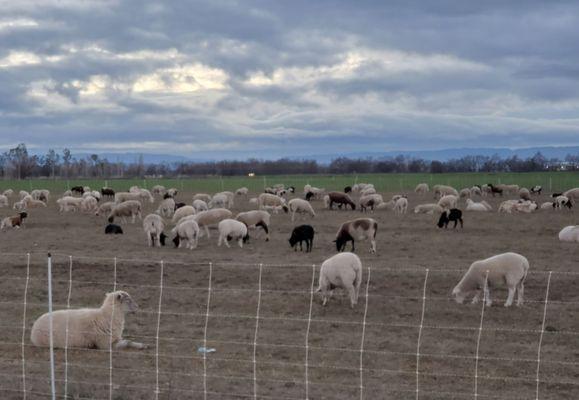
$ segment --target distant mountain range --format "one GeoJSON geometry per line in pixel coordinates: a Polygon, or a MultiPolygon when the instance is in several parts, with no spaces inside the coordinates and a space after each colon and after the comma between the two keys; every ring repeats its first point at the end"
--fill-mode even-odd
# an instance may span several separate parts
{"type": "MultiPolygon", "coordinates": [[[[430,161],[433,160],[446,161],[467,156],[490,156],[497,155],[501,158],[508,158],[516,155],[521,158],[528,158],[539,152],[546,158],[553,158],[564,159],[568,154],[579,155],[579,146],[544,146],[538,147],[513,149],[503,148],[462,148],[431,150],[403,151],[368,152],[351,152],[339,154],[335,153],[325,154],[314,154],[298,156],[289,156],[288,158],[296,160],[315,160],[322,164],[327,164],[338,157],[385,159],[393,158],[399,155],[411,158],[418,158],[430,161]]],[[[223,153],[213,152],[205,153],[194,153],[189,156],[183,156],[163,154],[152,154],[142,153],[144,164],[158,164],[165,163],[170,164],[184,162],[202,162],[226,160],[245,160],[249,158],[268,159],[282,158],[271,154],[264,157],[250,153],[238,152],[223,153]]],[[[121,162],[129,164],[138,163],[141,153],[124,152],[126,153],[100,153],[98,158],[105,159],[111,162],[121,162]]],[[[72,155],[78,159],[90,157],[90,153],[76,153],[72,155]]]]}

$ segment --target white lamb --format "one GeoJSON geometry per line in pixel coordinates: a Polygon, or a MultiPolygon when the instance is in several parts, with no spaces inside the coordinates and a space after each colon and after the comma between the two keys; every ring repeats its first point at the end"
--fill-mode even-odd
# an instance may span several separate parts
{"type": "Polygon", "coordinates": [[[558,236],[560,241],[569,242],[579,242],[579,225],[575,225],[577,226],[568,226],[564,228],[560,231],[558,236]]]}
{"type": "Polygon", "coordinates": [[[175,211],[172,218],[172,222],[175,223],[185,217],[196,214],[196,211],[194,207],[186,205],[186,206],[181,207],[176,210],[175,211]]]}
{"type": "Polygon", "coordinates": [[[416,186],[415,191],[418,194],[424,194],[428,192],[429,192],[429,185],[426,183],[420,183],[416,186]]]}
{"type": "Polygon", "coordinates": [[[438,205],[444,209],[448,209],[456,208],[458,203],[458,196],[449,194],[451,195],[445,195],[438,200],[438,205]]]}
{"type": "Polygon", "coordinates": [[[205,211],[209,209],[207,203],[202,200],[196,199],[198,200],[194,200],[192,204],[196,211],[197,212],[205,211]]]}
{"type": "Polygon", "coordinates": [[[242,248],[244,243],[249,239],[247,226],[242,222],[232,219],[223,219],[218,225],[219,236],[217,245],[220,246],[224,242],[227,247],[231,247],[228,242],[231,240],[237,240],[239,247],[242,248]]]}
{"type": "Polygon", "coordinates": [[[394,209],[395,214],[401,215],[402,214],[406,214],[408,206],[408,202],[407,198],[403,197],[399,197],[395,202],[394,209]]]}
{"type": "Polygon", "coordinates": [[[171,218],[173,215],[175,211],[175,202],[173,198],[169,197],[170,198],[163,199],[159,205],[159,206],[156,212],[160,215],[167,218],[171,218]]]}
{"type": "Polygon", "coordinates": [[[435,214],[433,213],[439,214],[443,211],[442,207],[435,203],[429,203],[425,204],[417,205],[414,209],[414,213],[419,214],[419,213],[430,214],[435,214]]]}
{"type": "Polygon", "coordinates": [[[524,282],[528,272],[529,266],[528,260],[523,256],[516,253],[508,252],[491,257],[484,260],[475,261],[470,267],[461,280],[452,291],[452,293],[458,303],[462,304],[467,296],[474,292],[472,303],[477,303],[480,299],[484,287],[484,295],[486,299],[486,306],[492,306],[492,301],[490,295],[489,287],[498,287],[506,284],[508,291],[508,297],[504,305],[506,307],[511,306],[514,298],[515,292],[518,292],[517,306],[523,305],[524,282]],[[484,281],[488,273],[488,280],[484,281]]]}
{"type": "Polygon", "coordinates": [[[154,246],[159,247],[161,246],[161,235],[165,227],[162,217],[157,214],[148,214],[143,220],[143,229],[147,237],[148,244],[149,248],[154,246]]]}
{"type": "Polygon", "coordinates": [[[478,203],[469,198],[469,199],[466,200],[466,211],[488,212],[492,210],[492,206],[484,200],[478,203]]]}
{"type": "Polygon", "coordinates": [[[174,240],[177,244],[177,246],[179,249],[184,241],[186,244],[186,248],[192,250],[196,248],[198,243],[199,233],[199,226],[195,220],[186,218],[172,229],[172,234],[176,236],[174,240]]]}
{"type": "Polygon", "coordinates": [[[126,201],[115,205],[111,211],[108,216],[108,220],[111,224],[113,222],[115,217],[120,217],[125,224],[127,216],[132,218],[132,223],[135,223],[136,217],[142,219],[141,209],[142,207],[140,202],[136,200],[128,200],[126,201]]]}
{"type": "Polygon", "coordinates": [[[322,263],[319,276],[319,285],[316,291],[322,293],[323,300],[322,305],[326,306],[328,299],[332,295],[335,288],[343,288],[348,292],[352,309],[357,304],[362,278],[362,264],[358,256],[353,253],[345,252],[333,256],[322,263]]]}
{"type": "MultiPolygon", "coordinates": [[[[117,349],[127,348],[144,349],[148,346],[141,343],[135,342],[122,338],[125,321],[125,313],[134,312],[139,308],[127,292],[121,291],[107,293],[103,303],[100,308],[92,309],[90,308],[52,311],[53,335],[53,345],[57,348],[83,348],[107,350],[112,345],[117,349]]],[[[34,345],[45,347],[49,346],[49,337],[50,333],[49,322],[50,314],[46,313],[37,319],[32,326],[31,335],[31,340],[34,345]]]]}
{"type": "Polygon", "coordinates": [[[294,198],[288,202],[289,210],[292,214],[291,220],[294,222],[296,213],[303,214],[309,214],[313,219],[316,215],[310,203],[306,200],[298,198],[294,198]]]}

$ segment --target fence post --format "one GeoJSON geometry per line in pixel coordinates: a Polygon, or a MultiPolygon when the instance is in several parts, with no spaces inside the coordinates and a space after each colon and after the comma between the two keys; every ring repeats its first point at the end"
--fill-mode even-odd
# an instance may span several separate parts
{"type": "Polygon", "coordinates": [[[47,269],[48,293],[48,302],[49,324],[49,341],[50,363],[51,396],[52,400],[56,400],[55,379],[54,349],[53,336],[53,326],[52,303],[52,265],[51,254],[48,252],[47,269]]]}

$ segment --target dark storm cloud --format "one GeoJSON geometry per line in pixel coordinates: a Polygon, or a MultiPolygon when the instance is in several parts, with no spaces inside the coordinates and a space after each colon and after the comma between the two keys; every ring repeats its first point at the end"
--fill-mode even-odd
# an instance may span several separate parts
{"type": "Polygon", "coordinates": [[[268,151],[280,154],[449,147],[464,146],[522,146],[577,143],[579,103],[579,54],[575,49],[579,39],[579,5],[572,1],[480,2],[448,1],[279,1],[175,1],[164,3],[137,1],[24,1],[5,3],[0,28],[0,146],[5,147],[22,140],[37,148],[60,147],[148,151],[160,150],[183,154],[192,151],[268,151]]]}

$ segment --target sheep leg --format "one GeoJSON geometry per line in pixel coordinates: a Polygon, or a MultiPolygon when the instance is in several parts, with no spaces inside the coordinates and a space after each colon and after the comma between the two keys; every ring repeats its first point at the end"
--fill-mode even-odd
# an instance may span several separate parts
{"type": "Polygon", "coordinates": [[[152,235],[150,234],[147,235],[148,242],[148,246],[151,247],[153,246],[152,239],[152,235]]]}
{"type": "Polygon", "coordinates": [[[160,238],[160,234],[158,234],[160,233],[156,234],[156,241],[155,243],[156,247],[161,247],[160,238]]]}
{"type": "Polygon", "coordinates": [[[208,238],[210,238],[210,234],[209,230],[208,225],[204,225],[205,231],[207,235],[208,238]]]}
{"type": "Polygon", "coordinates": [[[376,244],[375,240],[372,239],[371,242],[371,248],[370,252],[372,253],[376,253],[376,244]]]}
{"type": "Polygon", "coordinates": [[[240,237],[238,240],[238,244],[240,248],[243,248],[243,237],[240,237]]]}
{"type": "Polygon", "coordinates": [[[486,300],[486,306],[490,307],[492,304],[492,300],[490,296],[490,291],[488,285],[489,284],[487,284],[484,289],[484,293],[486,300]]]}
{"type": "Polygon", "coordinates": [[[356,290],[353,286],[349,286],[347,289],[350,297],[351,307],[353,309],[357,302],[356,290]]]}
{"type": "Polygon", "coordinates": [[[521,282],[517,285],[517,296],[518,294],[517,302],[517,306],[521,306],[523,304],[524,288],[524,284],[525,283],[521,282]]]}
{"type": "Polygon", "coordinates": [[[221,245],[223,241],[223,235],[220,235],[218,239],[218,241],[217,245],[220,246],[221,246],[221,245]]]}
{"type": "Polygon", "coordinates": [[[116,343],[115,348],[118,349],[132,348],[137,349],[146,349],[148,346],[145,344],[128,340],[126,339],[121,339],[116,343]]]}
{"type": "Polygon", "coordinates": [[[477,304],[480,300],[481,291],[479,290],[478,290],[473,298],[471,302],[471,304],[477,304]]]}
{"type": "Polygon", "coordinates": [[[515,292],[516,291],[515,287],[509,287],[508,290],[508,296],[504,306],[507,307],[511,306],[514,298],[515,292]]]}
{"type": "Polygon", "coordinates": [[[291,221],[294,222],[295,218],[296,210],[294,209],[292,213],[292,216],[291,221]]]}

